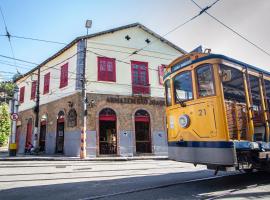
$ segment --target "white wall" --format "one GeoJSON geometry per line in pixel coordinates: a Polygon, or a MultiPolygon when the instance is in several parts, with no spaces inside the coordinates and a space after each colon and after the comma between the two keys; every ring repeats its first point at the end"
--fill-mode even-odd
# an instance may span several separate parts
{"type": "Polygon", "coordinates": [[[138,27],[131,28],[88,39],[87,45],[87,49],[93,52],[87,52],[87,68],[86,72],[88,81],[87,92],[109,94],[124,95],[132,95],[131,66],[131,60],[138,61],[148,62],[149,74],[149,82],[151,86],[150,92],[152,97],[164,97],[164,93],[163,86],[159,84],[158,67],[163,64],[168,64],[176,58],[182,55],[180,52],[159,40],[138,27]],[[116,58],[116,60],[121,60],[127,63],[116,61],[116,82],[98,82],[97,54],[103,55],[107,57],[116,58]],[[144,47],[148,44],[144,41],[148,38],[153,43],[147,46],[144,50],[139,52],[138,55],[128,56],[137,49],[144,47]],[[125,38],[128,34],[131,38],[128,42],[125,38]]]}
{"type": "MultiPolygon", "coordinates": [[[[87,84],[87,92],[104,94],[127,95],[132,95],[131,66],[131,60],[138,61],[148,62],[149,76],[149,82],[151,86],[150,93],[152,97],[164,97],[164,91],[163,86],[159,84],[158,66],[164,64],[168,64],[176,58],[182,55],[180,52],[159,40],[138,27],[131,28],[91,38],[87,40],[87,48],[88,48],[86,65],[87,64],[86,72],[87,84]],[[123,62],[116,61],[116,82],[98,82],[97,65],[97,59],[98,55],[114,58],[123,62]],[[132,52],[145,46],[148,46],[136,55],[129,56],[132,52]],[[125,39],[125,35],[129,35],[131,39],[129,41],[125,39]],[[146,38],[151,41],[150,46],[145,42],[146,38]]],[[[48,103],[72,94],[76,92],[76,80],[77,52],[77,44],[75,44],[60,55],[41,67],[40,86],[40,105],[48,103]],[[69,64],[69,73],[68,86],[59,89],[60,81],[60,72],[61,66],[68,62],[69,64]],[[49,93],[43,95],[44,83],[44,75],[50,71],[50,86],[49,93]]],[[[37,69],[34,73],[17,81],[19,88],[25,85],[25,101],[19,106],[19,111],[21,111],[35,107],[35,100],[30,100],[31,90],[31,84],[32,80],[37,80],[37,69]]]]}
{"type": "MultiPolygon", "coordinates": [[[[77,46],[76,44],[64,52],[60,55],[41,67],[40,71],[40,105],[48,103],[72,94],[76,92],[75,89],[76,67],[77,55],[76,57],[77,50],[77,46]],[[61,66],[67,63],[68,61],[68,77],[69,77],[67,87],[59,88],[60,84],[60,80],[61,66]],[[43,95],[44,85],[44,75],[50,71],[50,82],[49,93],[43,95]]],[[[35,100],[30,100],[31,92],[31,80],[37,80],[37,75],[38,71],[36,70],[35,72],[20,80],[17,83],[19,87],[25,86],[25,94],[24,103],[21,103],[19,107],[19,111],[26,110],[35,107],[35,100]]]]}

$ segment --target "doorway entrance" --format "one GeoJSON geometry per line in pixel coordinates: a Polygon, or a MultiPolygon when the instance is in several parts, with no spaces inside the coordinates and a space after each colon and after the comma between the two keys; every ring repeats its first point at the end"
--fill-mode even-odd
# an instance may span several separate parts
{"type": "Polygon", "coordinates": [[[144,110],[138,110],[135,114],[135,130],[136,148],[136,152],[137,154],[146,153],[150,153],[152,152],[151,143],[150,121],[150,117],[148,112],[144,110]]]}
{"type": "Polygon", "coordinates": [[[28,118],[27,127],[27,131],[26,135],[25,148],[26,150],[28,148],[29,144],[32,144],[32,118],[30,118],[29,120],[28,118]]]}
{"type": "Polygon", "coordinates": [[[117,140],[116,121],[116,114],[113,110],[109,108],[104,108],[99,114],[99,151],[100,155],[116,155],[117,153],[117,140]]]}
{"type": "Polygon", "coordinates": [[[44,120],[45,121],[41,121],[40,126],[40,132],[39,143],[40,151],[43,152],[45,151],[46,137],[46,121],[44,120]]]}
{"type": "Polygon", "coordinates": [[[62,111],[60,111],[58,115],[57,124],[56,142],[56,153],[58,153],[63,154],[64,152],[64,112],[62,111]]]}

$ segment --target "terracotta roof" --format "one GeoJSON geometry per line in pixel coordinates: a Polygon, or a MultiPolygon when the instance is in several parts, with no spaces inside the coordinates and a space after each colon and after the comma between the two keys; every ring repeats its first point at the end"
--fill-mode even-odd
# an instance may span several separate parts
{"type": "Polygon", "coordinates": [[[39,68],[43,66],[47,63],[55,58],[61,54],[75,44],[80,40],[83,39],[87,39],[110,33],[116,32],[117,31],[126,29],[134,27],[138,27],[142,29],[148,33],[159,39],[163,42],[167,44],[173,48],[184,54],[188,53],[187,52],[181,48],[175,45],[161,36],[155,33],[148,28],[143,25],[139,23],[134,23],[132,24],[131,24],[119,27],[96,33],[78,37],[64,47],[56,53],[44,61],[36,67],[31,70],[20,77],[14,80],[14,82],[15,82],[28,75],[35,71],[39,68]]]}

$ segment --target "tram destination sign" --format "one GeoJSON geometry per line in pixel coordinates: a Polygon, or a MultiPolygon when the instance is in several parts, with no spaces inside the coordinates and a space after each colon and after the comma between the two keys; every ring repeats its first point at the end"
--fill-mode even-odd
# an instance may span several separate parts
{"type": "Polygon", "coordinates": [[[163,100],[157,100],[145,97],[107,97],[107,101],[108,103],[112,103],[129,104],[135,104],[152,105],[163,106],[165,105],[165,101],[163,100]]]}

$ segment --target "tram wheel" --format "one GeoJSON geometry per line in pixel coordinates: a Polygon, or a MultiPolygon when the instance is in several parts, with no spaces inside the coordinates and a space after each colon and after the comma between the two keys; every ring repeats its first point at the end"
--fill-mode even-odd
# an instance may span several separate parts
{"type": "Polygon", "coordinates": [[[252,168],[248,169],[244,169],[244,172],[247,173],[251,173],[255,170],[252,168]]]}

